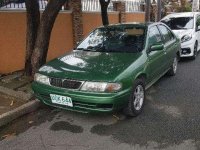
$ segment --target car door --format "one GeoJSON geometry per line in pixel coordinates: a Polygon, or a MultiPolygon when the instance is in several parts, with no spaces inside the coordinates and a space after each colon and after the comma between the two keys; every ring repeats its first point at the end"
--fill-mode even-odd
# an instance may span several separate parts
{"type": "Polygon", "coordinates": [[[152,82],[152,81],[157,79],[162,74],[164,65],[164,61],[163,60],[165,56],[164,50],[155,51],[151,51],[151,46],[164,43],[163,42],[160,33],[156,25],[150,27],[148,32],[147,39],[148,39],[147,44],[147,52],[148,60],[147,69],[146,67],[148,74],[148,83],[152,82]]]}
{"type": "Polygon", "coordinates": [[[164,43],[164,52],[166,56],[165,57],[163,60],[165,64],[164,66],[165,70],[169,69],[172,63],[174,58],[176,55],[176,54],[178,47],[178,43],[175,41],[177,41],[174,35],[165,25],[161,24],[159,24],[158,27],[163,39],[164,43]]]}

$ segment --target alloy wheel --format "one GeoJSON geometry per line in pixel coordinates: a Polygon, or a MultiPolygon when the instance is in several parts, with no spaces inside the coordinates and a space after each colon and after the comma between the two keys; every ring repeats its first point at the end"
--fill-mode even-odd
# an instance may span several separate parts
{"type": "Polygon", "coordinates": [[[175,74],[177,70],[178,60],[177,62],[177,57],[174,58],[173,67],[173,71],[175,74]]]}
{"type": "Polygon", "coordinates": [[[142,108],[144,100],[144,89],[142,85],[138,85],[135,89],[133,96],[134,102],[133,100],[133,105],[135,109],[136,110],[140,110],[142,108]]]}

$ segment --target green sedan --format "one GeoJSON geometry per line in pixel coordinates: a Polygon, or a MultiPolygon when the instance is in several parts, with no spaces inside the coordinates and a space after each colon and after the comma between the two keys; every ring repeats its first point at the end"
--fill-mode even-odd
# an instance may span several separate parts
{"type": "Polygon", "coordinates": [[[153,84],[166,73],[172,76],[176,74],[177,68],[177,62],[179,57],[180,43],[179,39],[174,34],[167,26],[161,23],[149,23],[145,24],[137,23],[129,23],[123,24],[111,25],[97,28],[86,37],[74,50],[67,54],[51,61],[41,67],[35,75],[34,81],[31,85],[37,99],[48,105],[68,110],[83,112],[109,112],[121,110],[128,116],[137,116],[142,112],[145,102],[145,90],[153,84]]]}

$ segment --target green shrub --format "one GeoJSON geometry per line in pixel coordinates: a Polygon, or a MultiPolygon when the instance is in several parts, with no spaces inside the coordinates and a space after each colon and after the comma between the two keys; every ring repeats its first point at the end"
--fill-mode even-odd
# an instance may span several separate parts
{"type": "Polygon", "coordinates": [[[191,12],[192,11],[192,7],[190,3],[186,3],[185,7],[180,7],[176,10],[179,12],[191,12]]]}

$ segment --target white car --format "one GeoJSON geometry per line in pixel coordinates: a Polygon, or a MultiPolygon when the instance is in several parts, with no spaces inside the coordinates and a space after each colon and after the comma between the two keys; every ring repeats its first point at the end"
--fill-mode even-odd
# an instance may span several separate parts
{"type": "Polygon", "coordinates": [[[163,18],[161,21],[170,27],[177,37],[179,37],[181,42],[181,48],[180,57],[190,57],[194,59],[196,58],[197,54],[197,53],[200,49],[200,13],[198,12],[186,12],[184,13],[176,13],[170,14],[163,18]]]}

